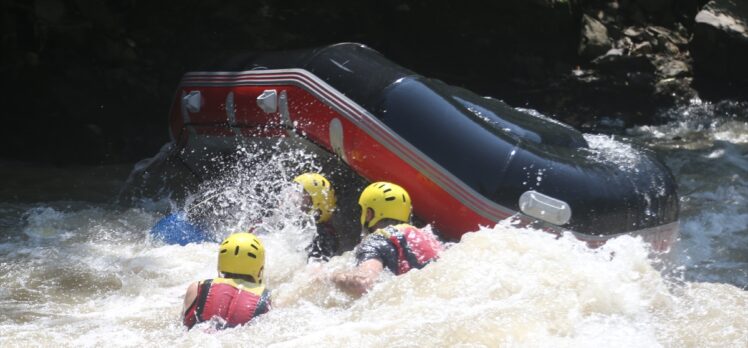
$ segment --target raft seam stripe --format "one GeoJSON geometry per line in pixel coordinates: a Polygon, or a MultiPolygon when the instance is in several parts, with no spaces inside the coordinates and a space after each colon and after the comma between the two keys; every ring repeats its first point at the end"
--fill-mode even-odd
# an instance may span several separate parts
{"type": "Polygon", "coordinates": [[[270,85],[280,83],[290,83],[307,91],[329,106],[336,110],[396,155],[422,173],[452,196],[483,217],[496,222],[515,214],[515,212],[494,202],[489,200],[470,187],[394,132],[365,109],[345,96],[328,84],[304,69],[280,69],[278,70],[258,72],[254,71],[234,72],[191,72],[186,74],[179,86],[237,86],[270,85]]]}

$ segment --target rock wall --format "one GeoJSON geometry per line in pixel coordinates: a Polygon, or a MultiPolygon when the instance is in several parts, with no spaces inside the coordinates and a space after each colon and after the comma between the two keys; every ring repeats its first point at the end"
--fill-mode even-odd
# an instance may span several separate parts
{"type": "Polygon", "coordinates": [[[445,0],[315,1],[231,0],[227,1],[51,0],[8,0],[0,3],[2,34],[0,61],[4,127],[0,128],[0,158],[68,163],[73,162],[92,163],[133,161],[151,155],[167,140],[166,117],[173,93],[181,75],[214,59],[237,51],[304,48],[344,41],[363,42],[411,70],[505,100],[515,106],[531,107],[581,128],[604,130],[606,125],[624,126],[652,122],[656,110],[701,95],[716,99],[744,95],[745,60],[731,58],[745,48],[744,31],[724,22],[729,7],[731,23],[745,24],[745,5],[736,1],[674,0],[513,0],[486,2],[458,2],[445,0]],[[713,86],[727,77],[731,81],[727,93],[713,86]]]}
{"type": "Polygon", "coordinates": [[[691,50],[695,60],[694,68],[697,79],[696,83],[705,96],[720,98],[726,97],[746,99],[748,87],[748,5],[747,1],[725,0],[715,0],[710,2],[696,15],[691,44],[691,50]]]}

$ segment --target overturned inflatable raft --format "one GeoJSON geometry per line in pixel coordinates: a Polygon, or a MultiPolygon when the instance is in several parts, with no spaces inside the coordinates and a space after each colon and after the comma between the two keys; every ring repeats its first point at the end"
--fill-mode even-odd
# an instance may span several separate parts
{"type": "Polygon", "coordinates": [[[635,160],[624,163],[602,159],[581,133],[566,125],[534,112],[515,109],[496,99],[479,96],[467,90],[424,77],[395,64],[365,45],[346,43],[316,49],[242,55],[219,67],[185,74],[178,88],[170,114],[170,130],[173,142],[168,155],[177,158],[194,173],[201,172],[196,162],[207,154],[229,151],[242,142],[284,138],[298,139],[297,143],[317,147],[337,157],[359,175],[370,181],[391,181],[402,185],[412,196],[415,214],[422,222],[431,223],[445,238],[458,239],[462,234],[513,216],[520,222],[558,233],[570,231],[581,239],[596,245],[621,234],[640,235],[658,250],[666,250],[678,233],[678,202],[674,180],[668,169],[648,152],[631,148],[628,155],[635,160]]]}

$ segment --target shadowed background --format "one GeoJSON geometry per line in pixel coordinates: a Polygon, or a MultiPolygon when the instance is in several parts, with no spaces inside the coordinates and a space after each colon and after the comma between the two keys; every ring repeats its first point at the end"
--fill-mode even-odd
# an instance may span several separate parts
{"type": "Polygon", "coordinates": [[[0,159],[56,163],[128,163],[151,155],[168,140],[166,115],[181,75],[239,51],[305,48],[345,41],[361,42],[381,52],[390,59],[421,74],[505,100],[512,105],[532,108],[586,130],[617,131],[605,128],[611,124],[624,128],[636,124],[657,122],[657,110],[685,102],[696,95],[709,99],[745,98],[748,54],[748,32],[745,28],[746,5],[730,0],[625,0],[603,1],[517,0],[487,2],[408,1],[178,1],[9,0],[1,4],[2,49],[0,55],[2,117],[0,159]],[[738,28],[718,22],[727,15],[738,28]]]}

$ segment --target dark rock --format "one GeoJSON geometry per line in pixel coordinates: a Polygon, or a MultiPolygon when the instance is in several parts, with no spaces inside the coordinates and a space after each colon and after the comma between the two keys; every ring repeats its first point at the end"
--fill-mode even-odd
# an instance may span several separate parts
{"type": "Polygon", "coordinates": [[[660,80],[655,84],[655,94],[664,102],[668,102],[674,105],[684,105],[697,96],[696,91],[691,86],[692,79],[688,77],[684,78],[668,78],[660,80]]]}
{"type": "Polygon", "coordinates": [[[644,28],[631,26],[626,28],[625,28],[622,33],[627,36],[630,37],[634,38],[638,37],[644,32],[644,28]]]}
{"type": "Polygon", "coordinates": [[[632,52],[634,54],[641,55],[645,55],[651,53],[653,50],[652,44],[646,41],[637,44],[633,47],[632,52]]]}
{"type": "Polygon", "coordinates": [[[5,73],[0,82],[0,100],[7,123],[0,130],[0,139],[13,146],[0,146],[0,158],[97,162],[104,161],[133,161],[150,155],[168,140],[167,113],[181,75],[187,71],[206,67],[214,58],[244,51],[287,50],[322,46],[338,42],[355,41],[367,44],[395,62],[427,76],[439,78],[456,85],[462,85],[482,94],[502,97],[513,104],[546,106],[543,90],[577,63],[581,12],[576,1],[516,0],[456,3],[448,0],[359,2],[336,0],[319,3],[301,1],[279,2],[252,0],[197,1],[2,0],[0,4],[0,26],[4,30],[0,46],[0,70],[5,73]],[[39,124],[45,130],[36,136],[28,135],[38,131],[39,124]]]}
{"type": "Polygon", "coordinates": [[[35,2],[35,12],[38,17],[52,24],[56,24],[60,22],[63,18],[65,16],[66,8],[62,0],[43,0],[35,2]]]}
{"type": "Polygon", "coordinates": [[[657,65],[657,72],[662,76],[667,78],[670,77],[681,77],[685,76],[690,75],[690,69],[689,65],[682,61],[678,60],[669,60],[657,65]]]}
{"type": "Polygon", "coordinates": [[[645,25],[647,21],[647,18],[644,12],[637,6],[633,6],[634,9],[632,15],[631,13],[631,18],[634,23],[641,25],[645,25]]]}
{"type": "Polygon", "coordinates": [[[663,41],[665,42],[661,42],[662,50],[666,53],[670,55],[675,56],[679,54],[680,53],[680,49],[676,45],[669,41],[663,41]]]}
{"type": "Polygon", "coordinates": [[[661,40],[670,42],[676,45],[683,46],[688,44],[688,40],[684,37],[678,32],[659,26],[651,26],[646,28],[646,31],[650,33],[655,37],[661,40]]]}
{"type": "Polygon", "coordinates": [[[698,84],[704,86],[713,91],[719,90],[728,93],[734,90],[734,97],[743,98],[748,98],[745,92],[748,86],[748,1],[715,0],[709,2],[696,16],[691,50],[694,61],[694,69],[698,84]]]}
{"type": "Polygon", "coordinates": [[[639,0],[635,2],[646,12],[651,13],[655,13],[662,12],[671,7],[673,0],[639,0]]]}
{"type": "MultiPolygon", "coordinates": [[[[0,156],[32,160],[131,161],[149,156],[168,140],[166,115],[182,73],[206,67],[217,57],[248,50],[261,51],[306,48],[353,40],[367,44],[395,62],[421,74],[502,99],[515,106],[528,106],[576,125],[598,123],[604,116],[631,124],[650,122],[655,109],[692,96],[691,81],[725,81],[732,93],[746,61],[739,53],[740,41],[717,25],[698,24],[703,27],[690,46],[688,42],[696,12],[707,0],[612,0],[596,1],[540,0],[508,0],[489,2],[455,2],[450,0],[353,2],[340,0],[320,2],[296,1],[277,2],[260,0],[188,1],[13,0],[0,1],[0,27],[4,28],[0,48],[0,70],[5,73],[0,81],[0,99],[7,124],[0,128],[0,138],[11,146],[0,147],[0,156]],[[699,69],[692,69],[689,48],[700,48],[699,69]]],[[[708,85],[702,92],[719,91],[708,85]]]]}
{"type": "Polygon", "coordinates": [[[624,75],[629,72],[640,72],[650,74],[654,74],[655,68],[651,61],[646,56],[624,56],[613,50],[612,54],[607,54],[596,59],[592,63],[602,72],[615,75],[624,75]]]}
{"type": "Polygon", "coordinates": [[[624,49],[620,48],[612,48],[606,52],[605,56],[623,56],[624,54],[624,49]]]}
{"type": "Polygon", "coordinates": [[[575,119],[563,118],[567,122],[578,122],[574,124],[588,130],[603,131],[597,126],[605,117],[619,120],[627,126],[640,122],[655,109],[654,87],[656,79],[655,67],[647,57],[626,55],[622,49],[611,49],[604,55],[592,60],[592,69],[575,69],[572,73],[572,79],[564,89],[570,95],[575,95],[573,101],[578,104],[571,113],[591,113],[593,117],[576,114],[575,119]]]}
{"type": "Polygon", "coordinates": [[[601,22],[587,15],[583,15],[582,20],[582,28],[579,49],[579,55],[584,57],[593,58],[606,53],[612,46],[609,38],[607,29],[601,22]]]}

